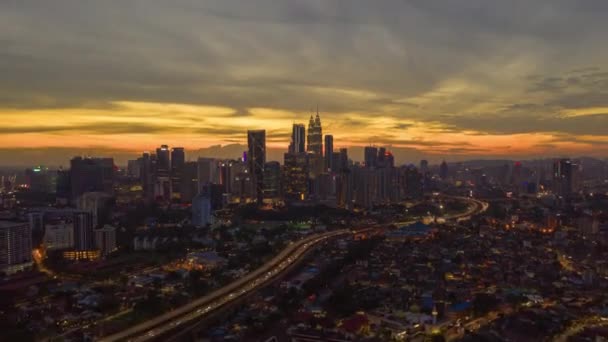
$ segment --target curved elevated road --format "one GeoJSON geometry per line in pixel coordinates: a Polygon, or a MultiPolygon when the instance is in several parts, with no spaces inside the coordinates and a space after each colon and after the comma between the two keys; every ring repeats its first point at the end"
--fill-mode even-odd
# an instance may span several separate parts
{"type": "MultiPolygon", "coordinates": [[[[354,231],[344,229],[310,236],[302,240],[292,243],[272,259],[262,266],[244,277],[207,295],[177,309],[163,314],[155,318],[134,326],[121,332],[104,337],[100,341],[108,342],[121,341],[146,341],[158,338],[162,335],[179,328],[186,324],[202,317],[239,298],[260,288],[290,266],[300,260],[306,253],[319,244],[329,239],[348,234],[354,231]]],[[[465,220],[478,213],[485,211],[489,207],[487,203],[463,196],[461,199],[473,203],[465,213],[445,217],[446,220],[465,220]]],[[[356,232],[363,232],[370,231],[377,228],[366,228],[356,232]]]]}
{"type": "MultiPolygon", "coordinates": [[[[104,337],[99,341],[144,341],[156,338],[160,335],[177,328],[186,323],[203,316],[246,294],[259,288],[288,267],[295,263],[307,252],[318,244],[335,237],[351,233],[351,230],[339,230],[321,234],[317,234],[291,244],[271,260],[259,268],[236,281],[211,293],[175,310],[163,314],[155,318],[118,333],[104,337]]],[[[375,229],[369,228],[359,232],[375,229]]]]}

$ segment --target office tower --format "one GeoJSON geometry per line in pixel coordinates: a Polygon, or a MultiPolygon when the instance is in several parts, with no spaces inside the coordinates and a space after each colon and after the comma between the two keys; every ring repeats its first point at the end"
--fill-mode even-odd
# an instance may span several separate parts
{"type": "Polygon", "coordinates": [[[110,211],[112,204],[112,196],[105,193],[97,192],[88,192],[80,196],[76,202],[76,206],[78,210],[85,211],[91,213],[92,217],[92,223],[93,227],[105,224],[109,219],[111,215],[110,211]]]}
{"type": "Polygon", "coordinates": [[[333,135],[326,135],[325,138],[325,170],[328,171],[334,171],[333,160],[333,135]]]}
{"type": "Polygon", "coordinates": [[[185,162],[185,153],[184,148],[180,147],[176,147],[171,150],[171,171],[172,193],[172,198],[179,198],[181,193],[180,188],[181,173],[183,169],[185,162]]]}
{"type": "Polygon", "coordinates": [[[414,167],[405,167],[405,192],[408,198],[413,198],[415,199],[423,197],[424,186],[423,188],[424,183],[422,174],[414,167]]]}
{"type": "Polygon", "coordinates": [[[150,201],[154,199],[154,179],[156,164],[156,155],[145,151],[140,159],[141,170],[140,168],[140,178],[144,196],[146,200],[150,201]]]}
{"type": "Polygon", "coordinates": [[[305,152],[306,129],[304,124],[293,124],[291,140],[289,147],[289,153],[300,153],[305,152]]]}
{"type": "Polygon", "coordinates": [[[116,228],[110,225],[106,225],[101,228],[95,230],[95,247],[100,251],[101,255],[105,256],[117,250],[116,235],[116,228]]]}
{"type": "Polygon", "coordinates": [[[263,199],[263,195],[264,183],[263,179],[264,173],[264,168],[266,161],[266,134],[265,130],[248,130],[248,149],[247,160],[251,176],[254,180],[256,196],[258,203],[261,204],[263,199]]]}
{"type": "Polygon", "coordinates": [[[293,201],[301,201],[307,199],[309,194],[308,188],[309,178],[309,153],[288,154],[288,153],[284,155],[284,169],[283,194],[286,200],[293,201]]]}
{"type": "Polygon", "coordinates": [[[56,190],[56,198],[57,204],[66,205],[68,204],[71,193],[71,178],[69,170],[61,170],[61,169],[57,171],[56,190]]]}
{"type": "Polygon", "coordinates": [[[448,178],[449,174],[448,166],[445,160],[441,163],[439,171],[439,175],[442,180],[446,180],[448,178]]]}
{"type": "Polygon", "coordinates": [[[172,186],[171,175],[171,163],[169,147],[166,145],[161,145],[161,147],[156,149],[156,162],[154,178],[154,198],[161,199],[165,201],[170,201],[172,192],[171,188],[172,186]]]}
{"type": "Polygon", "coordinates": [[[322,155],[323,153],[323,142],[322,127],[320,118],[318,110],[315,118],[311,115],[309,122],[308,134],[307,139],[308,140],[307,151],[315,154],[322,155]]]}
{"type": "Polygon", "coordinates": [[[192,204],[192,225],[199,227],[204,227],[208,225],[213,223],[213,205],[212,201],[213,193],[212,195],[213,189],[212,184],[205,184],[198,195],[194,197],[192,204]]]}
{"type": "Polygon", "coordinates": [[[156,155],[157,159],[156,174],[158,178],[158,176],[165,177],[169,177],[171,169],[171,163],[169,147],[166,145],[160,145],[162,146],[156,149],[156,155]]]}
{"type": "Polygon", "coordinates": [[[185,162],[182,168],[180,175],[179,187],[180,195],[180,199],[181,203],[190,203],[194,197],[198,192],[199,188],[198,169],[198,162],[185,162]]]}
{"type": "Polygon", "coordinates": [[[44,245],[47,251],[51,251],[64,250],[73,248],[74,244],[74,227],[72,222],[68,222],[61,220],[62,221],[51,222],[46,224],[45,228],[44,239],[44,245]]]}
{"type": "Polygon", "coordinates": [[[199,186],[198,191],[201,191],[203,186],[209,183],[217,183],[219,178],[218,173],[218,165],[219,161],[215,159],[211,158],[199,158],[197,162],[198,164],[198,176],[199,186]]]}
{"type": "Polygon", "coordinates": [[[378,151],[379,150],[375,147],[371,146],[367,146],[364,150],[364,157],[365,167],[369,168],[373,168],[377,167],[378,151]]]}
{"type": "Polygon", "coordinates": [[[340,151],[340,162],[339,166],[341,173],[349,168],[349,166],[348,152],[347,148],[341,148],[340,151]]]}
{"type": "Polygon", "coordinates": [[[564,197],[570,195],[574,190],[573,184],[574,176],[573,174],[575,167],[570,159],[561,159],[555,161],[553,167],[553,181],[554,193],[560,196],[564,197]]]}
{"type": "Polygon", "coordinates": [[[31,230],[28,223],[24,223],[4,221],[0,221],[0,273],[11,274],[24,270],[32,266],[32,249],[31,230]]]}
{"type": "Polygon", "coordinates": [[[135,160],[128,160],[127,165],[127,175],[130,177],[136,178],[140,178],[141,176],[142,162],[142,158],[139,158],[135,160]]]}
{"type": "Polygon", "coordinates": [[[114,193],[113,192],[114,163],[112,158],[88,158],[76,157],[71,160],[70,176],[71,182],[71,200],[75,201],[80,196],[86,192],[104,192],[110,194],[114,193]]]}
{"type": "Polygon", "coordinates": [[[248,198],[253,198],[255,193],[255,183],[249,171],[249,167],[247,163],[240,160],[230,161],[230,177],[228,185],[229,190],[227,192],[231,194],[232,198],[241,202],[246,202],[248,198]]]}
{"type": "Polygon", "coordinates": [[[51,173],[47,167],[41,166],[37,166],[35,167],[26,169],[25,173],[26,179],[26,183],[30,191],[35,192],[39,192],[50,193],[54,191],[53,182],[53,178],[51,173]]]}
{"type": "Polygon", "coordinates": [[[281,166],[279,162],[273,161],[265,163],[264,172],[264,198],[270,199],[274,199],[280,197],[281,187],[281,166]]]}
{"type": "Polygon", "coordinates": [[[94,247],[93,226],[93,221],[91,212],[79,211],[75,211],[73,215],[73,224],[74,234],[73,232],[74,249],[80,251],[85,251],[90,250],[94,247]]]}

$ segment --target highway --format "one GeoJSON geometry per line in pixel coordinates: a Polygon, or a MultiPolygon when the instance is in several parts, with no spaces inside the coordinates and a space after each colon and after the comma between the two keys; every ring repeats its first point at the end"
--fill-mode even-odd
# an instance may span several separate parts
{"type": "MultiPolygon", "coordinates": [[[[191,321],[202,317],[234,300],[260,288],[278,274],[299,260],[307,252],[318,244],[338,236],[349,234],[351,230],[339,230],[320,234],[316,234],[299,241],[292,243],[271,260],[256,270],[236,281],[186,305],[123,331],[100,339],[105,342],[118,341],[147,341],[158,337],[191,321]]],[[[369,228],[361,231],[368,231],[375,228],[369,228]]]]}
{"type": "MultiPolygon", "coordinates": [[[[313,235],[299,241],[293,242],[270,261],[254,271],[226,286],[216,290],[209,294],[179,308],[115,334],[104,337],[99,340],[104,342],[123,341],[146,341],[158,338],[162,335],[179,328],[214,311],[239,298],[260,288],[286,269],[294,264],[310,250],[319,244],[333,238],[351,233],[351,230],[343,229],[324,233],[313,235]]],[[[487,210],[487,203],[463,196],[462,200],[473,203],[466,212],[446,217],[447,220],[458,220],[467,219],[471,216],[487,210]]],[[[357,231],[362,232],[370,231],[377,228],[367,228],[357,231]]]]}

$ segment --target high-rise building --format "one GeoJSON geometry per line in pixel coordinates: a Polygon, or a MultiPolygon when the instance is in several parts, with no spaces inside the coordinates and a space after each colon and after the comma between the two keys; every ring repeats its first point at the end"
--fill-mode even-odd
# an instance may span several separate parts
{"type": "Polygon", "coordinates": [[[340,162],[339,167],[341,172],[342,171],[347,170],[349,167],[349,163],[348,152],[347,148],[341,148],[340,151],[340,162]]]}
{"type": "Polygon", "coordinates": [[[198,172],[198,162],[185,162],[180,173],[179,189],[180,193],[180,199],[181,203],[190,203],[194,197],[198,192],[199,187],[198,172]]]}
{"type": "Polygon", "coordinates": [[[70,171],[61,169],[57,171],[56,193],[56,197],[57,203],[63,205],[67,205],[71,196],[71,178],[70,171]]]}
{"type": "Polygon", "coordinates": [[[109,219],[110,215],[110,211],[112,204],[112,197],[106,193],[98,192],[89,192],[82,194],[77,200],[76,205],[77,209],[91,213],[92,217],[92,223],[93,227],[105,224],[109,219]]]}
{"type": "Polygon", "coordinates": [[[141,176],[142,160],[141,158],[134,160],[128,160],[127,165],[127,175],[131,177],[138,178],[142,177],[141,176]]]}
{"type": "Polygon", "coordinates": [[[325,138],[325,170],[328,171],[336,171],[334,170],[333,161],[333,135],[326,135],[325,138]]]}
{"type": "Polygon", "coordinates": [[[280,163],[275,161],[265,163],[264,174],[264,198],[270,199],[274,199],[279,197],[281,192],[281,167],[280,163]]]}
{"type": "Polygon", "coordinates": [[[366,146],[364,150],[364,157],[365,167],[370,168],[374,168],[378,166],[378,148],[377,148],[373,146],[366,146]]]}
{"type": "Polygon", "coordinates": [[[199,227],[204,227],[208,225],[213,223],[213,218],[212,193],[213,189],[211,184],[206,184],[203,188],[199,194],[194,197],[192,204],[192,225],[199,227]]]}
{"type": "Polygon", "coordinates": [[[40,166],[35,167],[26,169],[25,173],[26,181],[30,191],[35,192],[39,192],[50,193],[54,191],[54,180],[53,174],[49,171],[48,167],[40,166]]]}
{"type": "Polygon", "coordinates": [[[266,161],[266,130],[248,130],[248,147],[247,160],[251,176],[253,177],[255,186],[256,196],[258,203],[261,204],[263,200],[264,180],[264,168],[266,161]]]}
{"type": "Polygon", "coordinates": [[[4,221],[0,221],[0,273],[10,274],[27,269],[32,266],[32,235],[30,227],[27,222],[23,223],[4,221]]]}
{"type": "Polygon", "coordinates": [[[105,256],[117,250],[116,235],[116,228],[110,225],[106,225],[101,228],[95,230],[95,247],[99,250],[101,255],[105,256]]]}
{"type": "Polygon", "coordinates": [[[176,147],[171,150],[171,170],[172,194],[172,198],[179,198],[181,194],[180,187],[181,174],[185,163],[185,152],[183,147],[176,147]]]}
{"type": "Polygon", "coordinates": [[[157,162],[156,171],[156,175],[162,177],[169,177],[171,169],[171,160],[170,151],[168,145],[161,145],[161,147],[157,148],[156,151],[157,162]]]}
{"type": "Polygon", "coordinates": [[[91,212],[79,211],[74,211],[73,222],[74,234],[73,232],[74,249],[80,251],[84,251],[93,249],[94,244],[93,227],[93,221],[91,212]]]}
{"type": "Polygon", "coordinates": [[[144,152],[141,158],[137,159],[140,161],[140,178],[143,191],[144,197],[148,202],[154,199],[154,179],[156,164],[156,155],[152,154],[148,152],[144,152]]]}
{"type": "Polygon", "coordinates": [[[323,141],[322,126],[319,114],[318,110],[315,118],[311,115],[309,122],[307,141],[308,139],[307,151],[315,154],[322,155],[323,153],[323,141]]]}
{"type": "Polygon", "coordinates": [[[442,180],[446,180],[447,179],[449,175],[449,171],[448,166],[445,160],[441,163],[439,171],[439,175],[442,180]]]}
{"type": "Polygon", "coordinates": [[[283,194],[286,200],[293,201],[301,201],[307,199],[309,194],[308,188],[309,178],[309,153],[302,153],[294,154],[286,153],[284,156],[284,169],[283,194]]]}
{"type": "Polygon", "coordinates": [[[73,248],[74,244],[74,240],[73,235],[74,233],[73,222],[59,221],[57,222],[53,222],[45,225],[44,239],[43,240],[46,250],[49,251],[65,250],[73,248]]]}
{"type": "Polygon", "coordinates": [[[199,158],[197,162],[198,164],[198,177],[199,186],[198,191],[201,191],[203,186],[209,183],[217,183],[219,178],[218,171],[218,166],[219,162],[217,159],[209,158],[199,158]]]}
{"type": "Polygon", "coordinates": [[[567,196],[571,194],[574,190],[573,183],[574,185],[574,172],[575,167],[570,159],[561,159],[555,161],[553,167],[553,181],[554,193],[560,196],[567,196]]]}
{"type": "Polygon", "coordinates": [[[304,124],[293,124],[292,131],[291,141],[289,147],[289,153],[300,153],[305,152],[306,129],[304,124]]]}
{"type": "Polygon", "coordinates": [[[112,158],[88,158],[76,157],[71,160],[70,178],[71,180],[71,199],[75,200],[86,192],[104,192],[110,194],[114,193],[113,192],[114,163],[112,158]]]}
{"type": "Polygon", "coordinates": [[[166,145],[161,145],[156,151],[156,162],[154,182],[154,197],[157,199],[161,199],[165,201],[170,201],[172,194],[171,165],[171,157],[169,147],[166,145]]]}

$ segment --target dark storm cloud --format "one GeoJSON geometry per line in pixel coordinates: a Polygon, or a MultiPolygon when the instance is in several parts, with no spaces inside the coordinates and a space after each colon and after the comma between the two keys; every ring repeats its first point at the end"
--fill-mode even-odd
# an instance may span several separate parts
{"type": "MultiPolygon", "coordinates": [[[[321,102],[324,112],[341,113],[357,112],[370,115],[386,115],[399,119],[414,119],[445,125],[433,128],[437,132],[468,130],[502,134],[541,132],[607,135],[608,124],[605,113],[564,118],[558,114],[561,109],[608,106],[608,79],[605,62],[608,48],[602,42],[608,29],[608,3],[603,0],[574,1],[560,0],[527,1],[522,0],[504,1],[470,0],[455,2],[419,0],[294,0],[138,1],[132,0],[87,2],[72,0],[38,1],[9,1],[0,2],[0,108],[66,108],[79,107],[111,109],[116,101],[164,102],[221,106],[235,108],[234,116],[251,116],[250,108],[262,107],[301,112],[321,102]],[[455,108],[465,108],[446,115],[440,100],[422,105],[410,100],[432,92],[451,79],[476,84],[482,88],[497,89],[493,94],[448,94],[455,108]],[[505,105],[502,109],[481,114],[465,109],[481,102],[493,103],[498,96],[505,105]],[[521,74],[518,82],[503,70],[514,65],[521,74]],[[542,97],[533,102],[520,98],[529,94],[542,97]],[[525,94],[508,95],[519,90],[525,94]],[[525,78],[531,71],[537,76],[525,78]]],[[[168,128],[110,125],[103,127],[81,127],[85,130],[105,133],[168,128]]],[[[201,133],[230,135],[231,127],[202,129],[201,133]]],[[[343,122],[342,127],[364,126],[366,122],[353,120],[343,122]]],[[[409,124],[398,124],[393,129],[407,129],[409,124]]]]}

